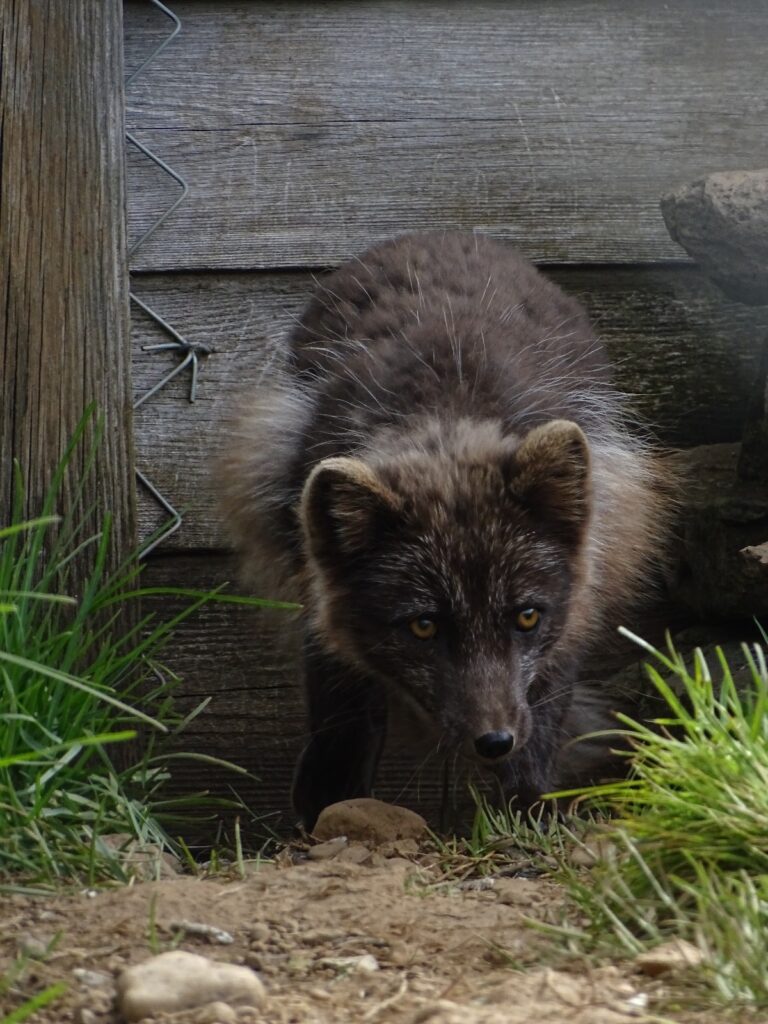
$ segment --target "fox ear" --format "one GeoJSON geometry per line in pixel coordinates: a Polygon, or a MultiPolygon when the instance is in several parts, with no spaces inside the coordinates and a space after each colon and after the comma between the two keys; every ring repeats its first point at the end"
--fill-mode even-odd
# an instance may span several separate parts
{"type": "Polygon", "coordinates": [[[310,552],[318,563],[326,564],[345,556],[352,556],[367,549],[387,523],[393,520],[400,503],[397,497],[363,460],[347,457],[336,457],[322,460],[310,473],[303,490],[300,508],[300,516],[305,538],[310,552]]]}
{"type": "Polygon", "coordinates": [[[581,538],[591,510],[590,457],[587,439],[577,424],[567,420],[553,420],[534,429],[524,437],[514,454],[513,476],[510,482],[514,495],[569,543],[576,544],[581,538]]]}

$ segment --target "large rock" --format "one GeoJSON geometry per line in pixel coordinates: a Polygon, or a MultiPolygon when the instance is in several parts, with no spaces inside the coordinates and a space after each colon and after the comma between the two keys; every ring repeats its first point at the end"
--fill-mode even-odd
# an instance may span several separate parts
{"type": "Polygon", "coordinates": [[[177,950],[163,953],[123,971],[117,980],[117,1006],[126,1021],[133,1022],[161,1014],[198,1009],[212,1003],[221,1002],[231,1006],[259,1007],[265,999],[265,991],[260,979],[250,968],[211,960],[199,955],[177,950]]]}
{"type": "Polygon", "coordinates": [[[720,172],[681,187],[661,198],[661,210],[670,234],[733,299],[750,304],[768,304],[768,169],[720,172]]]}
{"type": "Polygon", "coordinates": [[[360,798],[340,802],[325,808],[321,813],[312,834],[319,840],[327,840],[340,836],[377,845],[401,839],[416,839],[425,833],[427,827],[424,819],[413,811],[370,798],[360,798]]]}

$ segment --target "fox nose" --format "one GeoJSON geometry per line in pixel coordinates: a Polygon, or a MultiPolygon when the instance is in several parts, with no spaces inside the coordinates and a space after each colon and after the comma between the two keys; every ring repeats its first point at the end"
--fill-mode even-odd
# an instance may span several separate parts
{"type": "Polygon", "coordinates": [[[489,732],[475,739],[475,748],[478,755],[487,760],[496,760],[505,756],[513,749],[515,741],[513,735],[507,730],[489,732]]]}

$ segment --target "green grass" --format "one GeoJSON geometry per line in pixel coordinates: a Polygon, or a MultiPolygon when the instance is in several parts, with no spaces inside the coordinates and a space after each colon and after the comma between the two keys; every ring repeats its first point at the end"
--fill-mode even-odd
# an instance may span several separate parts
{"type": "Polygon", "coordinates": [[[592,808],[615,817],[606,830],[605,855],[586,877],[563,864],[563,876],[583,924],[570,938],[576,947],[602,951],[617,947],[631,955],[673,936],[689,939],[706,954],[703,974],[710,989],[726,1002],[768,1008],[768,766],[768,672],[762,647],[742,647],[750,679],[738,688],[722,651],[716,648],[716,664],[711,667],[698,649],[690,666],[669,642],[668,652],[660,652],[629,633],[656,662],[648,667],[649,677],[665,705],[665,714],[650,725],[619,717],[633,748],[631,772],[626,779],[573,794],[592,808]]]}
{"type": "MultiPolygon", "coordinates": [[[[131,873],[123,855],[102,840],[105,835],[123,834],[127,842],[154,843],[161,851],[175,848],[168,833],[199,812],[205,797],[176,799],[162,795],[175,759],[186,755],[164,751],[159,742],[175,737],[202,706],[183,718],[172,710],[175,679],[158,660],[178,624],[210,600],[269,606],[268,602],[169,588],[142,588],[140,562],[133,556],[115,573],[108,574],[109,520],[95,533],[88,532],[94,516],[83,504],[84,476],[67,510],[59,509],[62,481],[93,415],[85,415],[55,474],[39,518],[22,522],[23,484],[17,467],[13,521],[0,531],[0,859],[0,884],[33,889],[67,879],[90,884],[109,878],[126,880],[131,873]],[[183,610],[165,622],[139,612],[140,599],[161,595],[189,598],[183,610]],[[127,767],[121,744],[139,734],[142,753],[127,767]],[[74,560],[89,565],[76,598],[71,592],[74,560]]],[[[86,475],[93,470],[93,451],[86,460],[86,475]]]]}
{"type": "MultiPolygon", "coordinates": [[[[30,957],[28,953],[22,953],[8,966],[0,978],[0,1024],[21,1024],[29,1019],[33,1014],[56,1000],[68,990],[68,984],[64,982],[53,983],[35,994],[6,1014],[2,1008],[6,996],[24,984],[24,976],[30,964],[30,957]]],[[[50,944],[47,952],[51,951],[57,944],[60,933],[50,944]]]]}
{"type": "Polygon", "coordinates": [[[65,993],[68,987],[65,982],[58,982],[48,987],[41,992],[27,1000],[21,1005],[0,1019],[0,1024],[21,1024],[26,1021],[39,1010],[49,1005],[65,993]]]}
{"type": "Polygon", "coordinates": [[[470,791],[476,807],[469,834],[444,837],[430,831],[430,844],[436,856],[431,858],[439,873],[438,886],[457,884],[500,875],[514,875],[520,873],[547,874],[580,840],[579,836],[592,827],[589,820],[573,822],[571,828],[565,828],[544,804],[537,813],[530,814],[510,806],[495,806],[472,785],[470,791]]]}

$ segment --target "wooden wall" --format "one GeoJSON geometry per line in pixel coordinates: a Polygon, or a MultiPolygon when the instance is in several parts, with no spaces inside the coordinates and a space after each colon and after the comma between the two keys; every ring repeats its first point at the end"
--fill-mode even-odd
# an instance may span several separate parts
{"type": "MultiPolygon", "coordinates": [[[[274,358],[317,273],[388,235],[412,228],[459,227],[482,230],[515,244],[587,303],[616,362],[619,381],[665,441],[682,446],[736,439],[768,314],[727,303],[668,237],[657,204],[664,190],[712,171],[764,165],[768,118],[764,55],[768,34],[768,7],[760,0],[522,0],[290,2],[174,0],[183,31],[127,92],[127,127],[188,180],[190,196],[133,258],[133,290],[185,336],[215,349],[201,369],[196,403],[188,403],[188,381],[179,378],[136,412],[137,463],[184,514],[184,526],[152,557],[151,580],[208,586],[234,577],[208,481],[208,468],[226,442],[216,426],[235,393],[274,358]]],[[[183,702],[215,698],[187,734],[184,746],[237,759],[262,780],[237,785],[255,812],[284,812],[302,721],[295,665],[278,650],[286,625],[279,615],[214,607],[184,628],[167,660],[184,676],[183,702]]],[[[129,227],[134,239],[177,194],[177,185],[129,149],[129,227]]],[[[149,3],[127,0],[124,7],[127,69],[137,65],[166,31],[166,19],[149,3]]],[[[136,312],[133,331],[134,385],[141,394],[173,365],[173,356],[142,351],[163,337],[144,315],[136,312]]],[[[435,774],[396,758],[381,792],[434,808],[438,786],[435,774]]],[[[179,769],[180,785],[225,791],[234,779],[191,763],[179,769]]],[[[145,534],[160,521],[155,503],[141,494],[139,518],[145,534]]]]}

